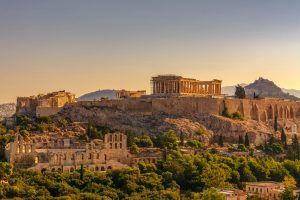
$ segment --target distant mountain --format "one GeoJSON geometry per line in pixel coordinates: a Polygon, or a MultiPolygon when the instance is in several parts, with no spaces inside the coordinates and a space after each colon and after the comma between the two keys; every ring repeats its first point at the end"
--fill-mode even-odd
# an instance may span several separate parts
{"type": "Polygon", "coordinates": [[[300,90],[292,89],[286,89],[282,88],[282,91],[291,95],[293,95],[299,98],[300,98],[300,90]]]}
{"type": "Polygon", "coordinates": [[[108,90],[100,90],[93,92],[85,94],[77,98],[77,101],[87,101],[100,100],[101,98],[116,99],[116,91],[118,90],[112,90],[106,89],[108,90]]]}
{"type": "MultiPolygon", "coordinates": [[[[288,89],[283,89],[277,86],[274,82],[267,79],[261,78],[260,78],[249,85],[245,84],[239,84],[242,85],[245,89],[248,97],[249,96],[253,96],[254,91],[257,95],[258,95],[262,97],[267,97],[282,98],[294,100],[298,100],[299,97],[300,99],[300,90],[288,89]]],[[[222,88],[222,94],[225,94],[230,96],[234,95],[235,91],[235,86],[227,86],[222,88]]]]}
{"type": "Polygon", "coordinates": [[[1,120],[6,117],[10,117],[14,115],[16,111],[16,104],[12,103],[8,103],[4,104],[0,104],[0,120],[1,120]]]}

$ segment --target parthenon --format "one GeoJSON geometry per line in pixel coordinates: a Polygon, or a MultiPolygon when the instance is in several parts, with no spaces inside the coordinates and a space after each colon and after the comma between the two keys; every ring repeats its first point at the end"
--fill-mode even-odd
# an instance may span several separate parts
{"type": "Polygon", "coordinates": [[[180,76],[172,75],[158,75],[160,76],[152,77],[151,83],[152,89],[152,94],[156,96],[175,96],[198,95],[210,95],[217,96],[221,95],[221,87],[222,81],[220,80],[215,79],[211,81],[201,81],[194,79],[188,78],[184,78],[180,76]]]}

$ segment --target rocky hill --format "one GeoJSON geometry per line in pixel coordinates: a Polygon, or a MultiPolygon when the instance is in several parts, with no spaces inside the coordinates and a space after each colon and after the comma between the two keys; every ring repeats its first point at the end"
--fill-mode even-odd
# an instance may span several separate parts
{"type": "Polygon", "coordinates": [[[179,135],[181,132],[185,134],[187,138],[200,138],[207,143],[214,141],[222,134],[225,140],[229,142],[237,142],[239,136],[248,133],[251,141],[257,143],[261,143],[265,141],[265,139],[269,137],[271,132],[271,127],[267,126],[266,124],[255,121],[235,121],[221,116],[197,113],[178,116],[161,113],[152,114],[132,113],[125,112],[116,108],[101,106],[102,107],[92,106],[81,106],[79,105],[75,106],[66,107],[60,112],[59,116],[67,119],[73,122],[86,122],[101,126],[107,126],[113,130],[124,131],[132,131],[138,134],[147,134],[154,135],[171,130],[172,129],[179,135]]]}
{"type": "Polygon", "coordinates": [[[77,101],[87,101],[100,100],[101,98],[116,99],[116,90],[112,90],[106,89],[108,90],[100,90],[85,94],[77,98],[77,101]]]}
{"type": "Polygon", "coordinates": [[[15,114],[16,110],[16,105],[13,103],[9,103],[5,104],[0,104],[0,120],[1,120],[6,117],[10,117],[15,114]]]}
{"type": "MultiPolygon", "coordinates": [[[[247,95],[252,97],[254,92],[257,94],[261,94],[262,97],[266,97],[285,98],[295,100],[297,100],[300,96],[300,90],[292,89],[286,89],[278,87],[275,83],[267,79],[259,78],[259,79],[254,82],[255,83],[247,84],[238,84],[240,85],[244,87],[245,87],[247,95]]],[[[235,86],[224,86],[226,87],[222,87],[222,94],[228,95],[229,96],[233,96],[235,92],[235,86]]]]}
{"type": "Polygon", "coordinates": [[[259,95],[261,97],[268,97],[281,98],[285,99],[298,100],[298,98],[294,96],[287,93],[284,93],[281,88],[277,86],[274,82],[267,79],[262,78],[258,78],[260,79],[256,80],[252,83],[246,86],[245,88],[247,96],[248,96],[252,97],[254,93],[257,95],[259,95]]]}

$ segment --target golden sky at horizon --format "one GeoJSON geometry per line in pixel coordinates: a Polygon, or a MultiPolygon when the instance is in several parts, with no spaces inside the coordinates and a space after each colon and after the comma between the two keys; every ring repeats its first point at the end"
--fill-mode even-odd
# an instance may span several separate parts
{"type": "Polygon", "coordinates": [[[241,83],[249,83],[260,77],[267,78],[275,82],[278,86],[289,89],[300,89],[300,16],[299,12],[300,2],[291,0],[289,4],[275,0],[271,3],[267,1],[262,2],[257,0],[241,2],[231,0],[221,3],[215,0],[209,2],[203,1],[189,1],[185,3],[176,0],[172,1],[167,0],[163,2],[156,0],[149,2],[141,2],[130,0],[120,2],[92,1],[88,4],[81,1],[48,1],[38,2],[30,0],[25,3],[13,0],[8,2],[0,2],[0,68],[1,72],[0,87],[0,103],[15,101],[17,96],[27,96],[65,89],[80,95],[100,89],[145,89],[150,92],[150,77],[160,74],[175,74],[202,80],[210,80],[215,78],[223,80],[223,86],[241,83]]]}

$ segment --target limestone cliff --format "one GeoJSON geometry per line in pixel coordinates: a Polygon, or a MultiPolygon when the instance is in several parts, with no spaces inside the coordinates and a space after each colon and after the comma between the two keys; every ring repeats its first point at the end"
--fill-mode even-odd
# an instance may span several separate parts
{"type": "Polygon", "coordinates": [[[120,109],[102,106],[87,106],[78,105],[67,107],[61,111],[60,116],[68,119],[74,122],[88,122],[97,125],[107,126],[114,130],[125,131],[129,130],[141,134],[145,133],[150,134],[158,134],[172,129],[179,135],[181,132],[185,134],[187,138],[200,138],[207,143],[209,143],[216,140],[218,136],[222,134],[227,142],[237,142],[239,135],[244,135],[248,133],[252,142],[259,143],[263,143],[270,135],[271,131],[271,127],[261,122],[251,120],[240,122],[242,121],[236,121],[219,116],[210,114],[193,113],[182,115],[174,115],[163,113],[152,113],[146,114],[126,112],[120,109]],[[202,130],[202,134],[196,134],[197,130],[202,130]]]}

